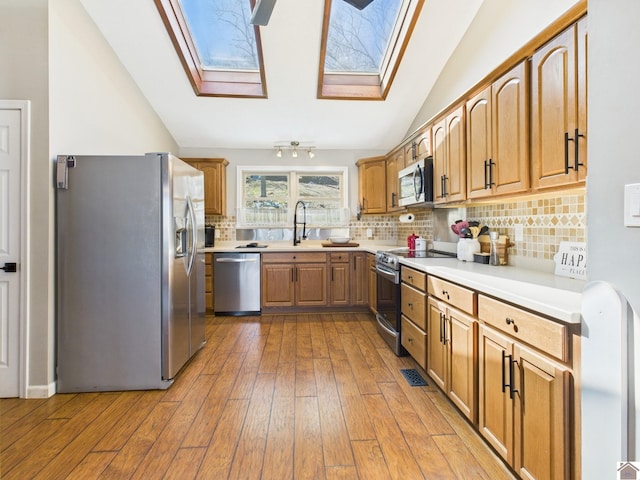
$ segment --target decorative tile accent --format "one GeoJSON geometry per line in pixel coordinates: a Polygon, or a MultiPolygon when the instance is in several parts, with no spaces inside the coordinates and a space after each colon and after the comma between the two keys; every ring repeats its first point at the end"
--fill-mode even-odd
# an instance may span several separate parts
{"type": "Polygon", "coordinates": [[[548,260],[552,260],[561,241],[586,242],[586,224],[585,197],[584,193],[561,194],[552,198],[529,199],[499,204],[467,207],[467,215],[469,220],[477,220],[482,224],[509,236],[511,240],[516,245],[510,248],[510,257],[514,255],[548,260]],[[524,233],[524,241],[515,242],[515,229],[517,224],[523,225],[524,233]]]}
{"type": "MultiPolygon", "coordinates": [[[[583,192],[577,193],[560,193],[553,197],[516,200],[495,204],[466,207],[468,220],[477,220],[482,224],[509,236],[514,245],[509,251],[510,257],[519,256],[537,259],[552,260],[561,241],[586,242],[586,223],[585,196],[583,192]],[[515,227],[518,223],[524,226],[524,241],[515,242],[515,227]]],[[[400,246],[405,246],[407,237],[412,233],[425,238],[429,241],[433,241],[433,214],[431,210],[414,210],[415,220],[408,224],[398,222],[398,215],[363,215],[359,221],[354,215],[350,222],[351,236],[357,241],[372,241],[393,242],[400,246]],[[370,227],[373,232],[373,239],[367,239],[366,232],[370,227]]],[[[220,234],[220,240],[227,241],[236,240],[235,217],[207,216],[206,221],[215,225],[220,234]]]]}

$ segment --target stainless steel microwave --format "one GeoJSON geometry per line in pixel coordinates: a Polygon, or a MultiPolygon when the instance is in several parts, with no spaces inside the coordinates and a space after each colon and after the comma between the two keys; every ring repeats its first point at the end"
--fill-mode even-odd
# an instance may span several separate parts
{"type": "Polygon", "coordinates": [[[399,206],[407,206],[421,204],[425,206],[432,206],[433,200],[433,156],[428,156],[405,168],[398,173],[399,189],[399,206]]]}

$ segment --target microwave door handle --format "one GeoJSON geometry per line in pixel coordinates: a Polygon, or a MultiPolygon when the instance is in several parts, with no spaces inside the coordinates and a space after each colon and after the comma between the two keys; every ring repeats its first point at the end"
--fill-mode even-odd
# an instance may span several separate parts
{"type": "Polygon", "coordinates": [[[419,164],[414,168],[413,179],[414,190],[415,196],[415,201],[419,201],[421,196],[423,192],[424,182],[423,177],[423,173],[422,169],[419,164]]]}

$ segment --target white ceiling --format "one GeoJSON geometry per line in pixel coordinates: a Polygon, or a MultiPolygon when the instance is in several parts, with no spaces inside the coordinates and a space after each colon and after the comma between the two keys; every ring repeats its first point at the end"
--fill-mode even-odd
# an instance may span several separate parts
{"type": "Polygon", "coordinates": [[[425,4],[386,101],[317,100],[316,96],[323,9],[323,0],[278,0],[267,27],[260,27],[267,82],[268,99],[197,97],[182,67],[153,1],[149,0],[80,0],[85,8],[132,77],[173,136],[180,148],[228,148],[263,149],[293,140],[322,149],[372,149],[389,150],[401,141],[430,91],[444,65],[471,23],[483,0],[427,0],[425,4]]]}

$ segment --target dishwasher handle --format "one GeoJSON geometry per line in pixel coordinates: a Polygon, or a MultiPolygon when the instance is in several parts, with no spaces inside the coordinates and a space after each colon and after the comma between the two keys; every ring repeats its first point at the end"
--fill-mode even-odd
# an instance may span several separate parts
{"type": "Polygon", "coordinates": [[[256,262],[259,260],[256,258],[239,258],[223,257],[221,258],[217,258],[216,257],[215,262],[222,263],[241,263],[252,262],[256,262]]]}

